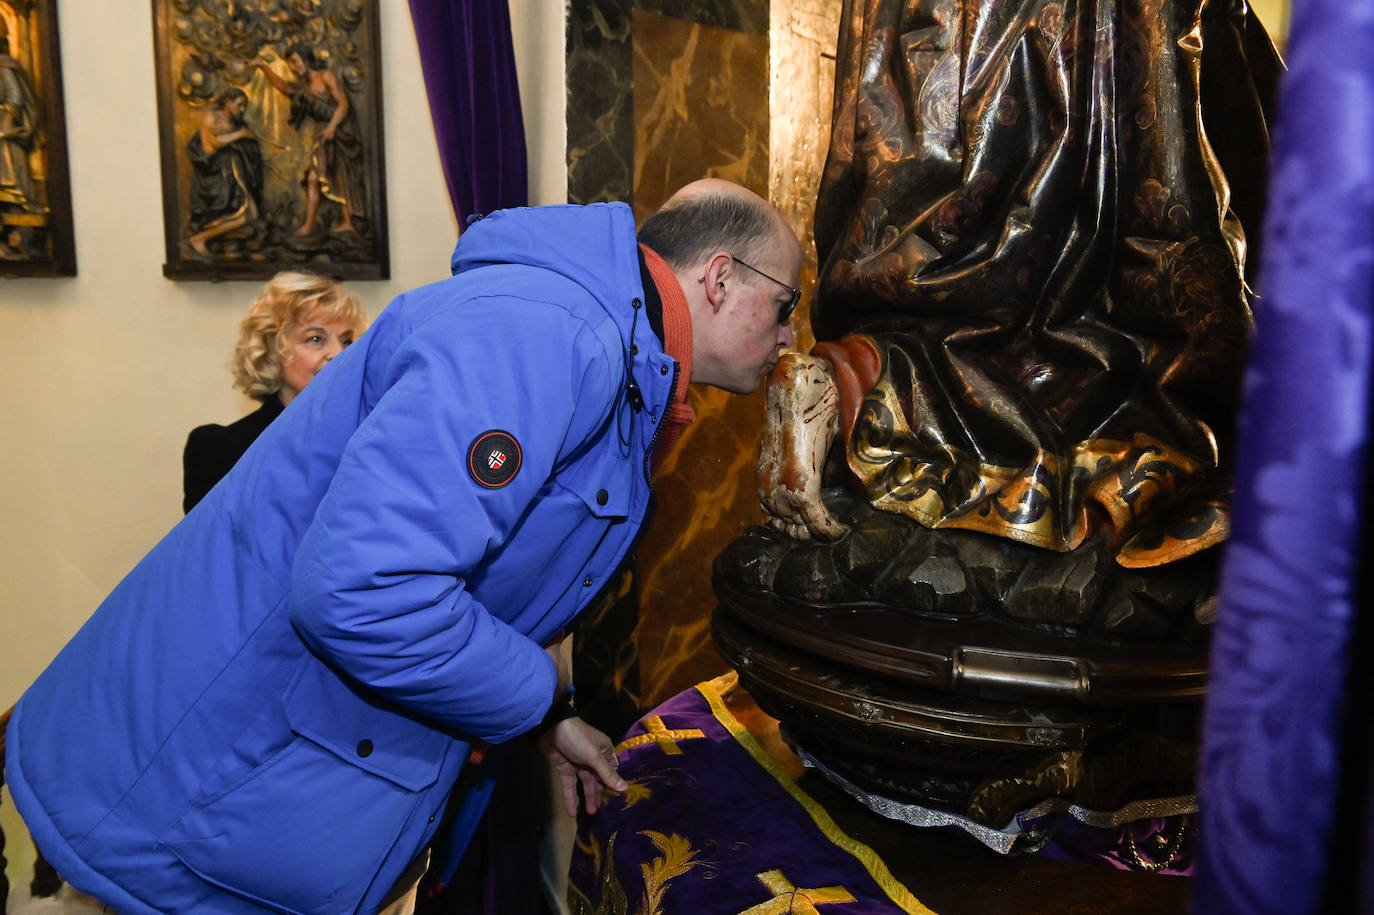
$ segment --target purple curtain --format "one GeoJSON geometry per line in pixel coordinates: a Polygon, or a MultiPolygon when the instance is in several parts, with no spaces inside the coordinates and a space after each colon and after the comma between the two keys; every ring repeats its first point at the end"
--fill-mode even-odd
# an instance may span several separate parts
{"type": "Polygon", "coordinates": [[[449,193],[460,227],[472,216],[527,203],[527,159],[507,0],[409,0],[433,124],[449,193]]]}
{"type": "Polygon", "coordinates": [[[1369,546],[1363,537],[1374,292],[1374,6],[1367,0],[1295,0],[1286,72],[1281,80],[1254,343],[1246,378],[1237,471],[1234,526],[1224,566],[1205,722],[1201,778],[1202,848],[1192,904],[1195,913],[1370,911],[1370,898],[1357,896],[1369,872],[1370,678],[1369,621],[1355,613],[1367,599],[1362,573],[1369,546]]]}

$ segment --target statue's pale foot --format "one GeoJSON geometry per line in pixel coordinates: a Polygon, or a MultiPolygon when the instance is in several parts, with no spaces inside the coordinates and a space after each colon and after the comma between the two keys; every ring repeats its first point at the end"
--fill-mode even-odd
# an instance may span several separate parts
{"type": "Polygon", "coordinates": [[[837,540],[848,530],[825,506],[821,498],[821,480],[827,454],[838,432],[838,392],[829,362],[819,357],[790,352],[782,354],[769,379],[766,402],[766,423],[758,461],[757,486],[759,496],[772,526],[798,540],[837,540]]]}

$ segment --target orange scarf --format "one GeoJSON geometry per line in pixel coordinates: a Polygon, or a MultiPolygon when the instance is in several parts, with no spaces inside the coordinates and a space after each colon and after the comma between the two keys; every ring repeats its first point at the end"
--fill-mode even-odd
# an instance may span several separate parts
{"type": "Polygon", "coordinates": [[[697,417],[688,400],[688,392],[692,363],[692,322],[685,295],[674,273],[663,258],[651,249],[641,244],[644,260],[663,305],[664,350],[666,354],[678,362],[680,367],[674,396],[663,416],[659,439],[650,465],[655,471],[677,441],[685,427],[697,417]]]}

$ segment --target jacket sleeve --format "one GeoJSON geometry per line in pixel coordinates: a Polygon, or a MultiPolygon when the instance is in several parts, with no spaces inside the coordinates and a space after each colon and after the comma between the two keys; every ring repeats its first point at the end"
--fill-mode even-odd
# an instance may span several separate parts
{"type": "Polygon", "coordinates": [[[500,549],[548,479],[560,453],[591,433],[610,409],[613,372],[607,352],[586,324],[558,306],[506,296],[476,299],[442,311],[410,332],[386,362],[384,391],[346,446],[340,464],[293,561],[291,608],[292,623],[313,649],[350,677],[388,699],[471,737],[498,743],[537,725],[553,699],[556,677],[553,662],[542,647],[501,620],[503,607],[490,611],[473,598],[466,585],[489,554],[500,549]],[[468,454],[477,437],[493,429],[511,434],[521,447],[520,468],[506,485],[486,489],[468,470],[468,454]]]}

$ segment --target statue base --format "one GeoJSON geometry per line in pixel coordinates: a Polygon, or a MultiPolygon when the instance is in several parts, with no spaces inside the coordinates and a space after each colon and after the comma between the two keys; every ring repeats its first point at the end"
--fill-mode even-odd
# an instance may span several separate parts
{"type": "MultiPolygon", "coordinates": [[[[789,566],[825,564],[825,557],[861,550],[860,544],[802,544],[756,527],[737,540],[716,561],[714,584],[720,603],[711,621],[714,643],[762,709],[777,720],[799,750],[822,763],[821,767],[875,795],[963,816],[993,829],[1002,829],[1019,812],[1053,798],[1094,811],[1116,811],[1136,801],[1192,795],[1207,661],[1206,627],[1191,618],[1170,625],[1176,636],[1168,640],[1133,639],[1046,619],[1036,623],[1009,618],[988,605],[976,588],[956,599],[970,609],[958,614],[893,607],[856,593],[841,602],[807,601],[758,584],[760,569],[769,565],[778,579],[789,566]]],[[[1190,595],[1180,606],[1198,605],[1198,587],[1189,583],[1190,595]]],[[[846,588],[843,574],[817,587],[846,588]]]]}

